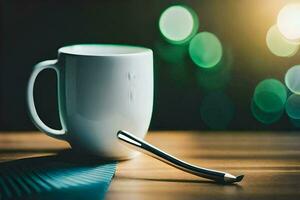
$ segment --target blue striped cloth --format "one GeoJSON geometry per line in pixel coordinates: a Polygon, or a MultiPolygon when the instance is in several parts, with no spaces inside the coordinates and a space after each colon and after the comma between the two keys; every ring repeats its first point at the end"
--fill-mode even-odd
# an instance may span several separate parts
{"type": "Polygon", "coordinates": [[[84,199],[91,200],[95,199],[100,200],[104,198],[116,169],[116,162],[112,162],[110,163],[98,161],[93,158],[85,158],[85,160],[79,160],[74,157],[66,158],[69,156],[59,156],[50,156],[34,158],[30,158],[13,161],[2,163],[0,163],[0,200],[11,199],[61,199],[65,200],[80,199],[84,199]]]}

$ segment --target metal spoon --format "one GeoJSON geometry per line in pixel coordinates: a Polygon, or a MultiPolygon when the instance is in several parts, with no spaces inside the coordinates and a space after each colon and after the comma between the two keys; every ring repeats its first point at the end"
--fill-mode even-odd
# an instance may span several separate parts
{"type": "Polygon", "coordinates": [[[138,151],[146,154],[152,157],[162,161],[174,167],[195,175],[221,183],[226,184],[230,184],[235,182],[239,182],[243,179],[244,175],[235,176],[225,172],[213,170],[196,166],[188,163],[177,158],[167,153],[152,145],[128,132],[120,130],[117,134],[118,139],[131,148],[133,148],[138,151]]]}

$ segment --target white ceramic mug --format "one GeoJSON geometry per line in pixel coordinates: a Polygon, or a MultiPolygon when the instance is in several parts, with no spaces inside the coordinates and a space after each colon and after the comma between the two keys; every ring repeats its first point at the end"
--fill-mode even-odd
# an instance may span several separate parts
{"type": "Polygon", "coordinates": [[[153,103],[153,54],[151,50],[146,48],[133,46],[119,45],[85,44],[62,47],[58,51],[58,59],[44,61],[35,65],[29,81],[27,95],[28,105],[31,118],[36,127],[50,136],[56,138],[66,140],[73,148],[88,152],[105,158],[118,160],[130,158],[135,153],[118,143],[116,135],[119,130],[124,130],[133,133],[138,137],[142,138],[146,135],[151,119],[153,103]],[[37,113],[34,103],[33,92],[35,79],[43,69],[51,69],[55,70],[58,78],[58,99],[60,119],[62,126],[62,130],[54,130],[42,122],[37,113]]]}

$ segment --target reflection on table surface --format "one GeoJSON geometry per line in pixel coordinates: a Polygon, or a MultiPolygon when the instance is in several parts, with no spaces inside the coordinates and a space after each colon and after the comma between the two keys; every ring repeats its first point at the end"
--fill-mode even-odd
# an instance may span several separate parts
{"type": "Polygon", "coordinates": [[[116,166],[115,162],[111,163],[97,160],[98,159],[92,157],[74,156],[76,154],[70,150],[66,150],[55,155],[29,158],[22,159],[0,163],[0,199],[98,199],[104,199],[104,197],[115,171],[116,166]]]}

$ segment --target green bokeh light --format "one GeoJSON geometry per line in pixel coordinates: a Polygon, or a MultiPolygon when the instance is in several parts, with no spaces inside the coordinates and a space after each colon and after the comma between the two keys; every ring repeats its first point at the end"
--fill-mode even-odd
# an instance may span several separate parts
{"type": "Polygon", "coordinates": [[[185,6],[177,5],[167,8],[161,15],[159,21],[159,27],[160,31],[167,41],[173,44],[182,44],[190,40],[196,33],[198,29],[199,24],[197,15],[196,14],[192,9],[185,6]]]}
{"type": "Polygon", "coordinates": [[[160,40],[155,43],[156,54],[157,53],[159,59],[155,59],[155,60],[157,64],[156,66],[163,66],[154,68],[159,71],[158,73],[161,77],[164,76],[168,76],[166,77],[165,78],[165,84],[169,84],[175,87],[179,87],[180,88],[185,87],[190,84],[191,84],[192,80],[190,77],[189,70],[186,66],[188,58],[188,46],[186,45],[173,45],[163,40],[160,40]]]}
{"type": "Polygon", "coordinates": [[[299,128],[300,128],[300,119],[297,119],[289,118],[290,123],[291,122],[294,127],[299,128]]]}
{"type": "Polygon", "coordinates": [[[207,126],[211,128],[212,129],[223,130],[227,128],[232,120],[234,116],[235,112],[235,108],[233,103],[231,100],[225,93],[221,92],[213,92],[215,93],[211,93],[204,97],[201,104],[200,109],[201,118],[207,126]]]}
{"type": "Polygon", "coordinates": [[[289,69],[285,75],[285,83],[288,89],[294,93],[299,94],[300,94],[300,65],[295,65],[289,69]]]}
{"type": "Polygon", "coordinates": [[[275,79],[267,79],[260,82],[255,89],[254,96],[254,100],[255,104],[259,107],[259,109],[265,112],[278,112],[282,110],[283,110],[287,97],[287,91],[284,85],[279,81],[275,79]]]}
{"type": "Polygon", "coordinates": [[[294,94],[292,94],[287,100],[285,108],[286,110],[287,115],[291,118],[293,119],[297,119],[300,120],[300,95],[294,94]]]}
{"type": "Polygon", "coordinates": [[[188,53],[188,49],[187,45],[173,45],[168,43],[164,41],[157,41],[155,44],[155,48],[158,55],[163,61],[174,64],[183,64],[185,59],[186,58],[188,53]]]}
{"type": "Polygon", "coordinates": [[[201,32],[194,36],[192,40],[190,42],[189,48],[189,52],[190,56],[194,63],[200,67],[206,68],[210,68],[216,66],[214,65],[218,64],[222,57],[222,47],[221,43],[217,37],[213,34],[208,32],[201,32]]]}
{"type": "Polygon", "coordinates": [[[296,54],[299,48],[299,45],[295,43],[289,41],[285,38],[281,34],[278,29],[276,25],[273,25],[268,31],[267,33],[266,40],[267,45],[269,49],[274,55],[282,57],[290,57],[296,54]]]}
{"type": "Polygon", "coordinates": [[[223,55],[221,60],[215,67],[207,69],[206,68],[196,69],[195,70],[196,79],[198,86],[202,89],[206,91],[210,91],[224,89],[228,84],[231,79],[231,74],[233,62],[234,62],[232,50],[229,48],[225,48],[224,51],[223,55]]]}
{"type": "Polygon", "coordinates": [[[276,112],[266,112],[260,109],[256,104],[254,100],[252,100],[251,105],[251,109],[252,113],[255,118],[256,119],[260,122],[266,124],[271,124],[279,120],[284,112],[284,109],[282,109],[276,112]]]}

